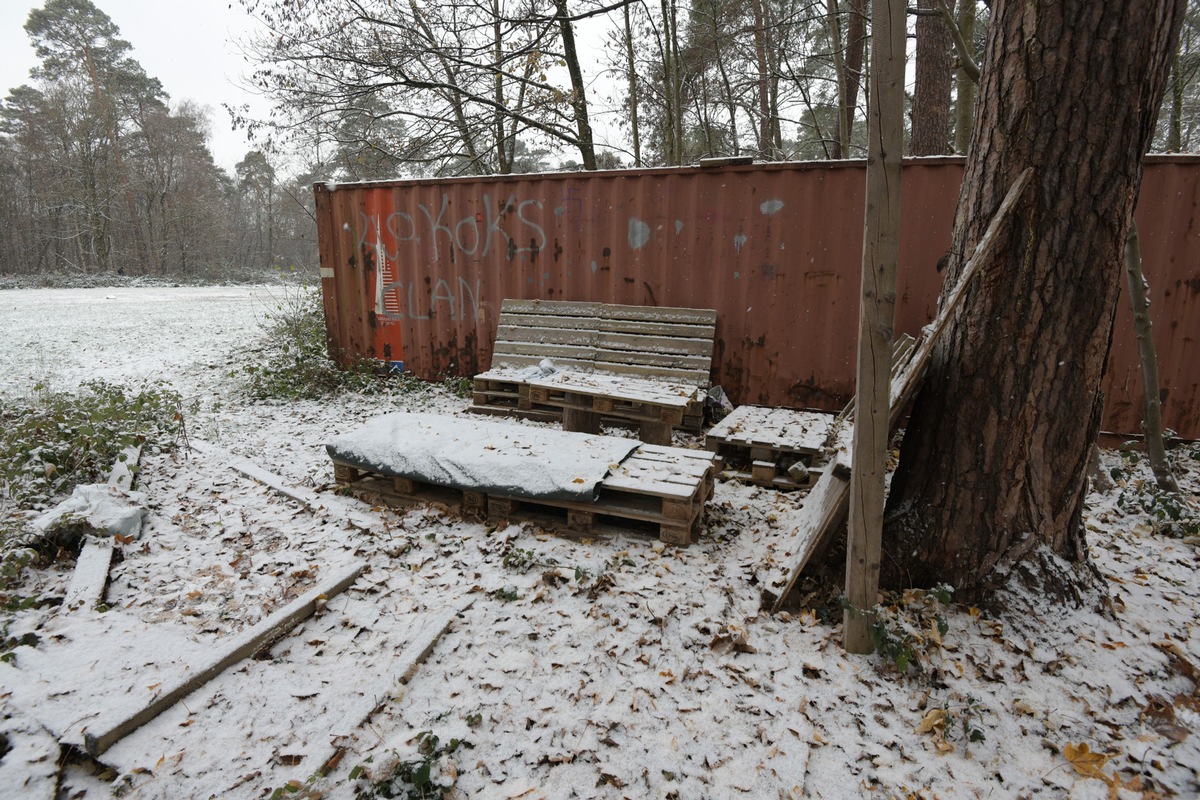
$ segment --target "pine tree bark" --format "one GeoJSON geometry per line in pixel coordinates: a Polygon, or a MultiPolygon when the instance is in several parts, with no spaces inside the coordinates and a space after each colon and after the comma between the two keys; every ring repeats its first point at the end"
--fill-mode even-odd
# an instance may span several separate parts
{"type": "MultiPolygon", "coordinates": [[[[952,36],[943,19],[936,15],[936,0],[918,0],[917,9],[926,12],[916,17],[916,52],[915,83],[912,110],[912,126],[910,153],[915,156],[947,154],[950,150],[949,135],[951,80],[954,67],[952,36]]],[[[953,8],[953,0],[946,4],[953,8]]]]}
{"type": "Polygon", "coordinates": [[[1081,520],[1088,452],[1098,433],[1102,403],[1100,383],[1108,353],[1121,276],[1122,250],[1141,175],[1141,160],[1150,140],[1186,0],[1060,0],[1035,3],[994,0],[988,37],[975,133],[960,193],[945,286],[951,287],[1012,180],[1027,166],[1035,170],[1034,180],[1015,209],[1007,234],[997,243],[957,317],[936,347],[925,386],[916,399],[888,504],[882,581],[890,586],[928,586],[945,580],[957,587],[956,599],[981,603],[1017,575],[1032,587],[1077,602],[1089,571],[1081,520]]]}

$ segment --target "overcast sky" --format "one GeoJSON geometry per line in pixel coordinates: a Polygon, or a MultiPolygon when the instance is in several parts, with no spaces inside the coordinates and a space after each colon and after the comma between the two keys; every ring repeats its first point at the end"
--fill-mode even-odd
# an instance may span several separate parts
{"type": "MultiPolygon", "coordinates": [[[[250,71],[236,42],[254,29],[255,23],[235,0],[92,0],[119,26],[122,37],[133,46],[133,54],[150,76],[160,79],[173,104],[188,98],[210,108],[211,145],[216,163],[230,171],[251,146],[240,132],[232,132],[229,116],[221,104],[251,103],[263,108],[262,100],[238,87],[242,75],[250,71]]],[[[29,70],[39,63],[23,27],[31,10],[45,3],[23,0],[0,0],[0,89],[5,96],[13,88],[30,81],[29,70]]]]}

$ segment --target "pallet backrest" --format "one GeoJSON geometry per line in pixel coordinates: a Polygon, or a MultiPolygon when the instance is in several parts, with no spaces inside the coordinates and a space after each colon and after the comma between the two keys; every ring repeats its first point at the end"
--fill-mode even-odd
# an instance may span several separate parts
{"type": "Polygon", "coordinates": [[[525,367],[547,358],[560,368],[603,371],[614,374],[688,382],[708,386],[715,336],[716,312],[710,309],[631,306],[587,302],[508,299],[503,301],[491,366],[525,367]]]}

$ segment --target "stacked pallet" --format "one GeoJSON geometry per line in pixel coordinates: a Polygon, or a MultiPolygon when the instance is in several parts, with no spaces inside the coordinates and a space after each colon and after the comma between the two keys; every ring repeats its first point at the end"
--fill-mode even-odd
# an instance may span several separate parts
{"type": "Polygon", "coordinates": [[[511,414],[535,419],[562,418],[567,431],[598,431],[600,417],[638,427],[643,441],[668,445],[673,427],[697,429],[703,424],[703,395],[708,386],[717,317],[712,309],[630,306],[600,303],[507,299],[502,304],[490,370],[475,377],[473,410],[484,413],[511,414]]]}
{"type": "Polygon", "coordinates": [[[407,477],[386,475],[334,460],[335,480],[354,494],[395,507],[434,503],[444,504],[471,518],[494,521],[531,521],[567,535],[584,536],[633,531],[648,533],[669,544],[685,546],[694,541],[703,527],[704,507],[714,490],[714,455],[700,451],[643,444],[612,469],[600,484],[597,498],[592,502],[482,492],[432,484],[407,477]]]}

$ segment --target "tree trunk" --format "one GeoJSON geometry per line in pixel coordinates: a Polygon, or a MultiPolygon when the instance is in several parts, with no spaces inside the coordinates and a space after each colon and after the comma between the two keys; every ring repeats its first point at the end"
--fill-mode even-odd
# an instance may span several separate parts
{"type": "MultiPolygon", "coordinates": [[[[932,14],[919,14],[916,19],[916,51],[915,84],[912,108],[912,128],[910,151],[913,156],[940,155],[950,152],[949,133],[951,82],[954,65],[952,53],[953,43],[951,34],[942,18],[932,14]]],[[[918,0],[918,9],[928,12],[937,11],[937,0],[918,0]]],[[[953,0],[946,3],[952,7],[953,0]]]]}
{"type": "MultiPolygon", "coordinates": [[[[503,63],[503,35],[501,21],[502,10],[498,0],[493,0],[491,10],[493,17],[492,27],[493,41],[493,59],[496,69],[493,79],[493,96],[497,109],[503,108],[505,103],[502,67],[503,63]]],[[[494,128],[497,171],[501,174],[509,174],[512,170],[512,160],[507,143],[504,115],[498,110],[494,113],[494,128]]]]}
{"type": "Polygon", "coordinates": [[[769,77],[766,54],[768,46],[765,16],[762,0],[751,0],[754,23],[753,31],[757,74],[756,79],[758,111],[759,117],[757,149],[760,158],[769,158],[771,150],[771,114],[769,94],[769,77]]]}
{"type": "Polygon", "coordinates": [[[1185,85],[1185,80],[1181,72],[1182,63],[1179,44],[1177,44],[1172,63],[1172,69],[1170,85],[1171,101],[1168,123],[1168,134],[1167,151],[1175,153],[1182,151],[1182,122],[1185,85]]]}
{"type": "Polygon", "coordinates": [[[675,3],[671,0],[660,0],[663,23],[662,30],[663,86],[662,90],[664,102],[663,137],[663,152],[667,165],[677,165],[681,163],[682,155],[682,147],[676,136],[677,127],[681,129],[681,122],[676,126],[682,114],[676,91],[676,77],[678,53],[678,42],[673,32],[672,20],[675,13],[675,3]]]}
{"type": "Polygon", "coordinates": [[[858,92],[862,79],[862,70],[866,37],[866,0],[850,0],[850,10],[846,27],[845,52],[843,60],[844,78],[839,75],[839,84],[845,82],[845,95],[844,102],[846,113],[844,118],[839,119],[838,139],[833,146],[830,157],[835,159],[850,158],[850,146],[852,142],[858,92]],[[843,121],[845,125],[845,131],[839,128],[843,121]],[[842,146],[842,141],[846,142],[846,147],[842,146]]]}
{"type": "Polygon", "coordinates": [[[1153,340],[1148,298],[1149,288],[1142,268],[1139,236],[1136,224],[1131,218],[1129,231],[1125,246],[1125,270],[1140,360],[1144,398],[1143,407],[1143,430],[1148,458],[1158,487],[1165,491],[1179,493],[1179,487],[1166,460],[1161,413],[1160,383],[1155,345],[1153,340]]]}
{"type": "Polygon", "coordinates": [[[1064,0],[1036,3],[993,1],[975,134],[962,183],[944,292],[952,286],[1012,180],[1027,166],[1035,170],[1034,180],[1015,209],[1007,235],[998,242],[960,312],[935,349],[926,385],[915,401],[889,503],[883,558],[884,582],[893,586],[953,583],[960,601],[981,602],[1016,575],[1027,585],[1060,598],[1079,600],[1088,556],[1081,521],[1088,452],[1098,433],[1102,403],[1100,383],[1108,353],[1120,282],[1121,253],[1141,177],[1141,159],[1148,146],[1186,0],[1064,0]]]}
{"type": "Polygon", "coordinates": [[[578,144],[583,168],[588,171],[597,169],[586,94],[586,84],[584,83],[574,36],[573,24],[570,18],[566,0],[556,0],[565,61],[571,81],[572,88],[571,105],[575,116],[578,144]]]}
{"type": "MultiPolygon", "coordinates": [[[[970,142],[976,98],[976,82],[967,69],[960,65],[956,73],[955,130],[955,151],[960,154],[966,154],[970,142]]],[[[971,48],[974,38],[977,6],[975,0],[959,0],[958,26],[967,46],[971,48]]]]}
{"type": "Polygon", "coordinates": [[[642,162],[639,123],[639,108],[638,85],[634,55],[633,34],[629,8],[628,4],[623,7],[625,31],[625,42],[629,87],[629,108],[634,160],[634,167],[642,167],[642,162]]]}
{"type": "Polygon", "coordinates": [[[849,132],[850,128],[848,120],[851,112],[847,100],[847,79],[838,4],[836,0],[827,0],[827,13],[826,17],[831,41],[835,75],[837,79],[837,138],[833,146],[834,157],[841,158],[843,153],[849,152],[849,132]]]}

